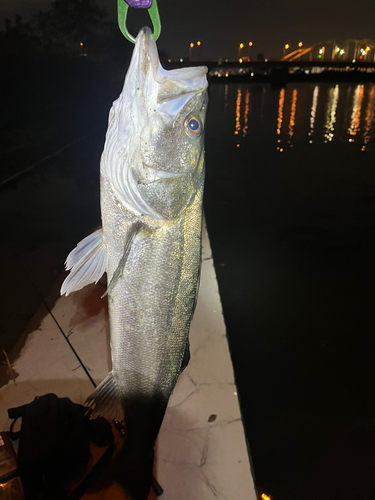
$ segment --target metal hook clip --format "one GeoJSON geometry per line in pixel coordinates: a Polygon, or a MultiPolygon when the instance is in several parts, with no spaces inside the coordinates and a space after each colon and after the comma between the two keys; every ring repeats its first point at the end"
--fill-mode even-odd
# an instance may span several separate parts
{"type": "Polygon", "coordinates": [[[118,0],[118,21],[119,27],[122,33],[126,39],[135,44],[135,39],[129,32],[127,28],[126,23],[127,15],[129,7],[140,8],[147,8],[153,27],[153,38],[155,41],[159,38],[161,30],[161,25],[159,13],[156,0],[118,0]]]}

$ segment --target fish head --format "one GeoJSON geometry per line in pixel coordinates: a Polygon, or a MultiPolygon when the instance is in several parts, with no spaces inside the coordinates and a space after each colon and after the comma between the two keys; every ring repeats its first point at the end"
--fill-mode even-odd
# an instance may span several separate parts
{"type": "Polygon", "coordinates": [[[138,215],[147,215],[157,219],[172,220],[179,216],[183,210],[192,203],[198,190],[203,187],[204,177],[204,129],[207,106],[207,67],[194,67],[177,69],[168,71],[161,66],[156,45],[149,28],[143,28],[138,35],[122,93],[111,110],[105,148],[103,153],[101,166],[102,174],[106,175],[116,196],[129,210],[138,215]]]}

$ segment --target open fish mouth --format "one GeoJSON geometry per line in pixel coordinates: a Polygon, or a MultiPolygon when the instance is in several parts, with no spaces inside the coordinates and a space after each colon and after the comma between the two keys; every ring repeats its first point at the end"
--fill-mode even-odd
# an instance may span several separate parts
{"type": "MultiPolygon", "coordinates": [[[[138,50],[138,60],[141,67],[146,74],[150,69],[153,74],[153,78],[159,83],[164,79],[170,82],[178,82],[182,80],[189,81],[201,76],[205,82],[204,87],[207,86],[206,76],[207,68],[202,66],[195,66],[182,68],[171,70],[166,70],[160,65],[158,52],[156,43],[152,37],[152,33],[149,27],[145,26],[140,31],[137,37],[135,50],[138,50]]],[[[175,94],[177,97],[181,92],[179,86],[175,87],[167,85],[163,92],[159,96],[160,101],[164,99],[170,99],[175,94]]],[[[193,83],[190,91],[195,93],[196,89],[193,83]]],[[[189,84],[183,93],[189,92],[189,84]]]]}

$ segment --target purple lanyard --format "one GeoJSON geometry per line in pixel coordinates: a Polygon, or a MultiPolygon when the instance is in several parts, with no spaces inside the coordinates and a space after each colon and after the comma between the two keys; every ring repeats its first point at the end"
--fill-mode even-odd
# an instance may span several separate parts
{"type": "Polygon", "coordinates": [[[130,7],[142,9],[149,9],[151,6],[153,2],[153,0],[125,0],[126,2],[130,7]]]}

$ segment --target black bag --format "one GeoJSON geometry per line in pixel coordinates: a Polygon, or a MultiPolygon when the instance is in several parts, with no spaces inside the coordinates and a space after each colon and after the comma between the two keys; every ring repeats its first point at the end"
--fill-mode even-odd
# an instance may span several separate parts
{"type": "Polygon", "coordinates": [[[114,439],[110,423],[103,418],[91,420],[85,415],[87,408],[74,403],[68,398],[59,398],[54,394],[48,394],[37,398],[29,404],[8,410],[9,418],[14,419],[10,429],[9,438],[14,439],[20,438],[17,459],[17,468],[24,490],[25,500],[67,500],[79,500],[92,483],[93,479],[97,477],[110,461],[114,450],[114,439]],[[99,446],[107,446],[107,449],[92,469],[85,475],[86,469],[91,456],[90,449],[90,441],[99,446]],[[67,492],[70,484],[83,476],[86,476],[69,496],[67,492]],[[21,430],[17,433],[13,432],[15,421],[22,416],[21,430]]]}

